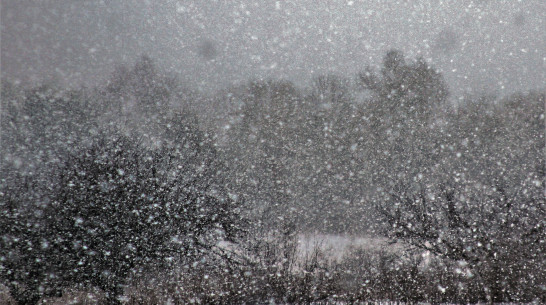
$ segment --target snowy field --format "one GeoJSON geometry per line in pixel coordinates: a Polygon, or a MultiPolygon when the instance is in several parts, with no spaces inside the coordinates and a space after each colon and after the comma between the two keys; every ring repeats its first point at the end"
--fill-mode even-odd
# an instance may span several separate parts
{"type": "Polygon", "coordinates": [[[301,256],[305,256],[316,248],[318,248],[331,258],[339,261],[349,250],[354,249],[377,250],[386,248],[395,249],[395,246],[389,245],[387,239],[361,236],[347,235],[323,234],[300,234],[298,237],[298,250],[301,256]]]}

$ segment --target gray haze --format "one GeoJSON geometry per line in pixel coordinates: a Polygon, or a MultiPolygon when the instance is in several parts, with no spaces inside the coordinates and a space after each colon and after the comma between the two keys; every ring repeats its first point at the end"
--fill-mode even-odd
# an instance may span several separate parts
{"type": "Polygon", "coordinates": [[[546,3],[542,0],[520,1],[319,1],[312,0],[292,1],[174,1],[143,1],[137,0],[113,1],[49,0],[37,1],[3,0],[1,8],[1,77],[24,83],[53,80],[70,85],[94,85],[108,76],[116,64],[125,63],[130,64],[141,54],[149,54],[162,67],[180,75],[187,84],[205,90],[216,90],[254,78],[270,77],[290,79],[301,85],[315,76],[329,72],[350,76],[369,65],[376,65],[388,49],[399,48],[410,58],[421,56],[431,62],[445,75],[455,99],[465,92],[507,94],[515,91],[544,88],[546,76],[546,26],[546,3]]]}

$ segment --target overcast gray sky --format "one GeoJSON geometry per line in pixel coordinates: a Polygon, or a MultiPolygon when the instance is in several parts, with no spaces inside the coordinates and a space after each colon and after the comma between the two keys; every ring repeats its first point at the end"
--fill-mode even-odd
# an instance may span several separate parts
{"type": "Polygon", "coordinates": [[[252,0],[230,1],[190,1],[176,0],[154,1],[132,0],[87,1],[79,0],[1,0],[1,69],[2,77],[27,83],[53,79],[72,85],[95,84],[109,75],[116,63],[132,64],[139,55],[147,53],[162,67],[179,74],[191,86],[199,85],[204,89],[220,89],[225,86],[259,77],[287,78],[303,84],[314,76],[329,72],[350,76],[369,65],[378,64],[387,49],[400,48],[410,58],[422,56],[443,72],[455,97],[466,91],[508,93],[518,90],[545,89],[546,69],[546,0],[509,1],[446,1],[434,0],[412,1],[332,1],[322,0],[280,1],[252,0]]]}

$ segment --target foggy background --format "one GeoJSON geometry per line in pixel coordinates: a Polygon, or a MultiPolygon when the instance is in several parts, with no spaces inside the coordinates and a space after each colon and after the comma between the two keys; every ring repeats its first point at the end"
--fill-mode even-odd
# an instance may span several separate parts
{"type": "Polygon", "coordinates": [[[386,51],[393,48],[403,49],[408,57],[423,57],[434,65],[445,77],[449,85],[452,99],[458,99],[465,93],[506,95],[515,91],[543,88],[546,76],[545,25],[546,3],[540,0],[520,1],[252,1],[135,1],[78,1],[24,1],[4,0],[1,4],[1,72],[3,78],[28,84],[40,81],[55,81],[71,86],[97,84],[110,74],[116,64],[132,64],[139,55],[148,54],[161,67],[177,74],[189,86],[210,92],[254,78],[285,78],[304,86],[313,77],[330,72],[350,77],[368,65],[377,65],[386,51]]]}

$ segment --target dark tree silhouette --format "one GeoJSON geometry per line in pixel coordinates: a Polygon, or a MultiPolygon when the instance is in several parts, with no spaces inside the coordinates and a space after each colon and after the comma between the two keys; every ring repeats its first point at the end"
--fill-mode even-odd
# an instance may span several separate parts
{"type": "Polygon", "coordinates": [[[486,187],[475,181],[452,182],[433,186],[413,186],[408,183],[394,188],[387,194],[387,198],[375,206],[388,225],[385,229],[385,234],[396,240],[401,240],[419,249],[429,251],[434,254],[469,267],[473,275],[477,277],[483,288],[484,294],[481,298],[493,302],[532,301],[533,296],[541,295],[540,291],[532,287],[542,287],[546,278],[543,254],[546,249],[544,238],[546,231],[544,220],[546,216],[546,200],[544,196],[544,173],[536,172],[520,183],[505,186],[499,178],[496,184],[486,187]]]}
{"type": "Polygon", "coordinates": [[[237,233],[237,219],[235,203],[225,194],[207,192],[211,183],[199,175],[189,171],[194,168],[184,166],[188,159],[183,157],[180,147],[166,146],[150,150],[137,140],[121,134],[101,133],[87,144],[83,143],[55,169],[56,180],[51,190],[44,190],[43,205],[33,204],[40,209],[25,213],[18,211],[15,206],[21,206],[12,189],[2,193],[2,204],[8,207],[2,215],[2,226],[11,230],[1,240],[2,276],[19,304],[35,304],[41,296],[51,294],[63,287],[76,284],[98,287],[105,291],[108,303],[115,304],[123,291],[124,284],[128,278],[147,268],[161,268],[174,261],[187,260],[201,256],[209,250],[219,238],[232,239],[237,233]]]}

